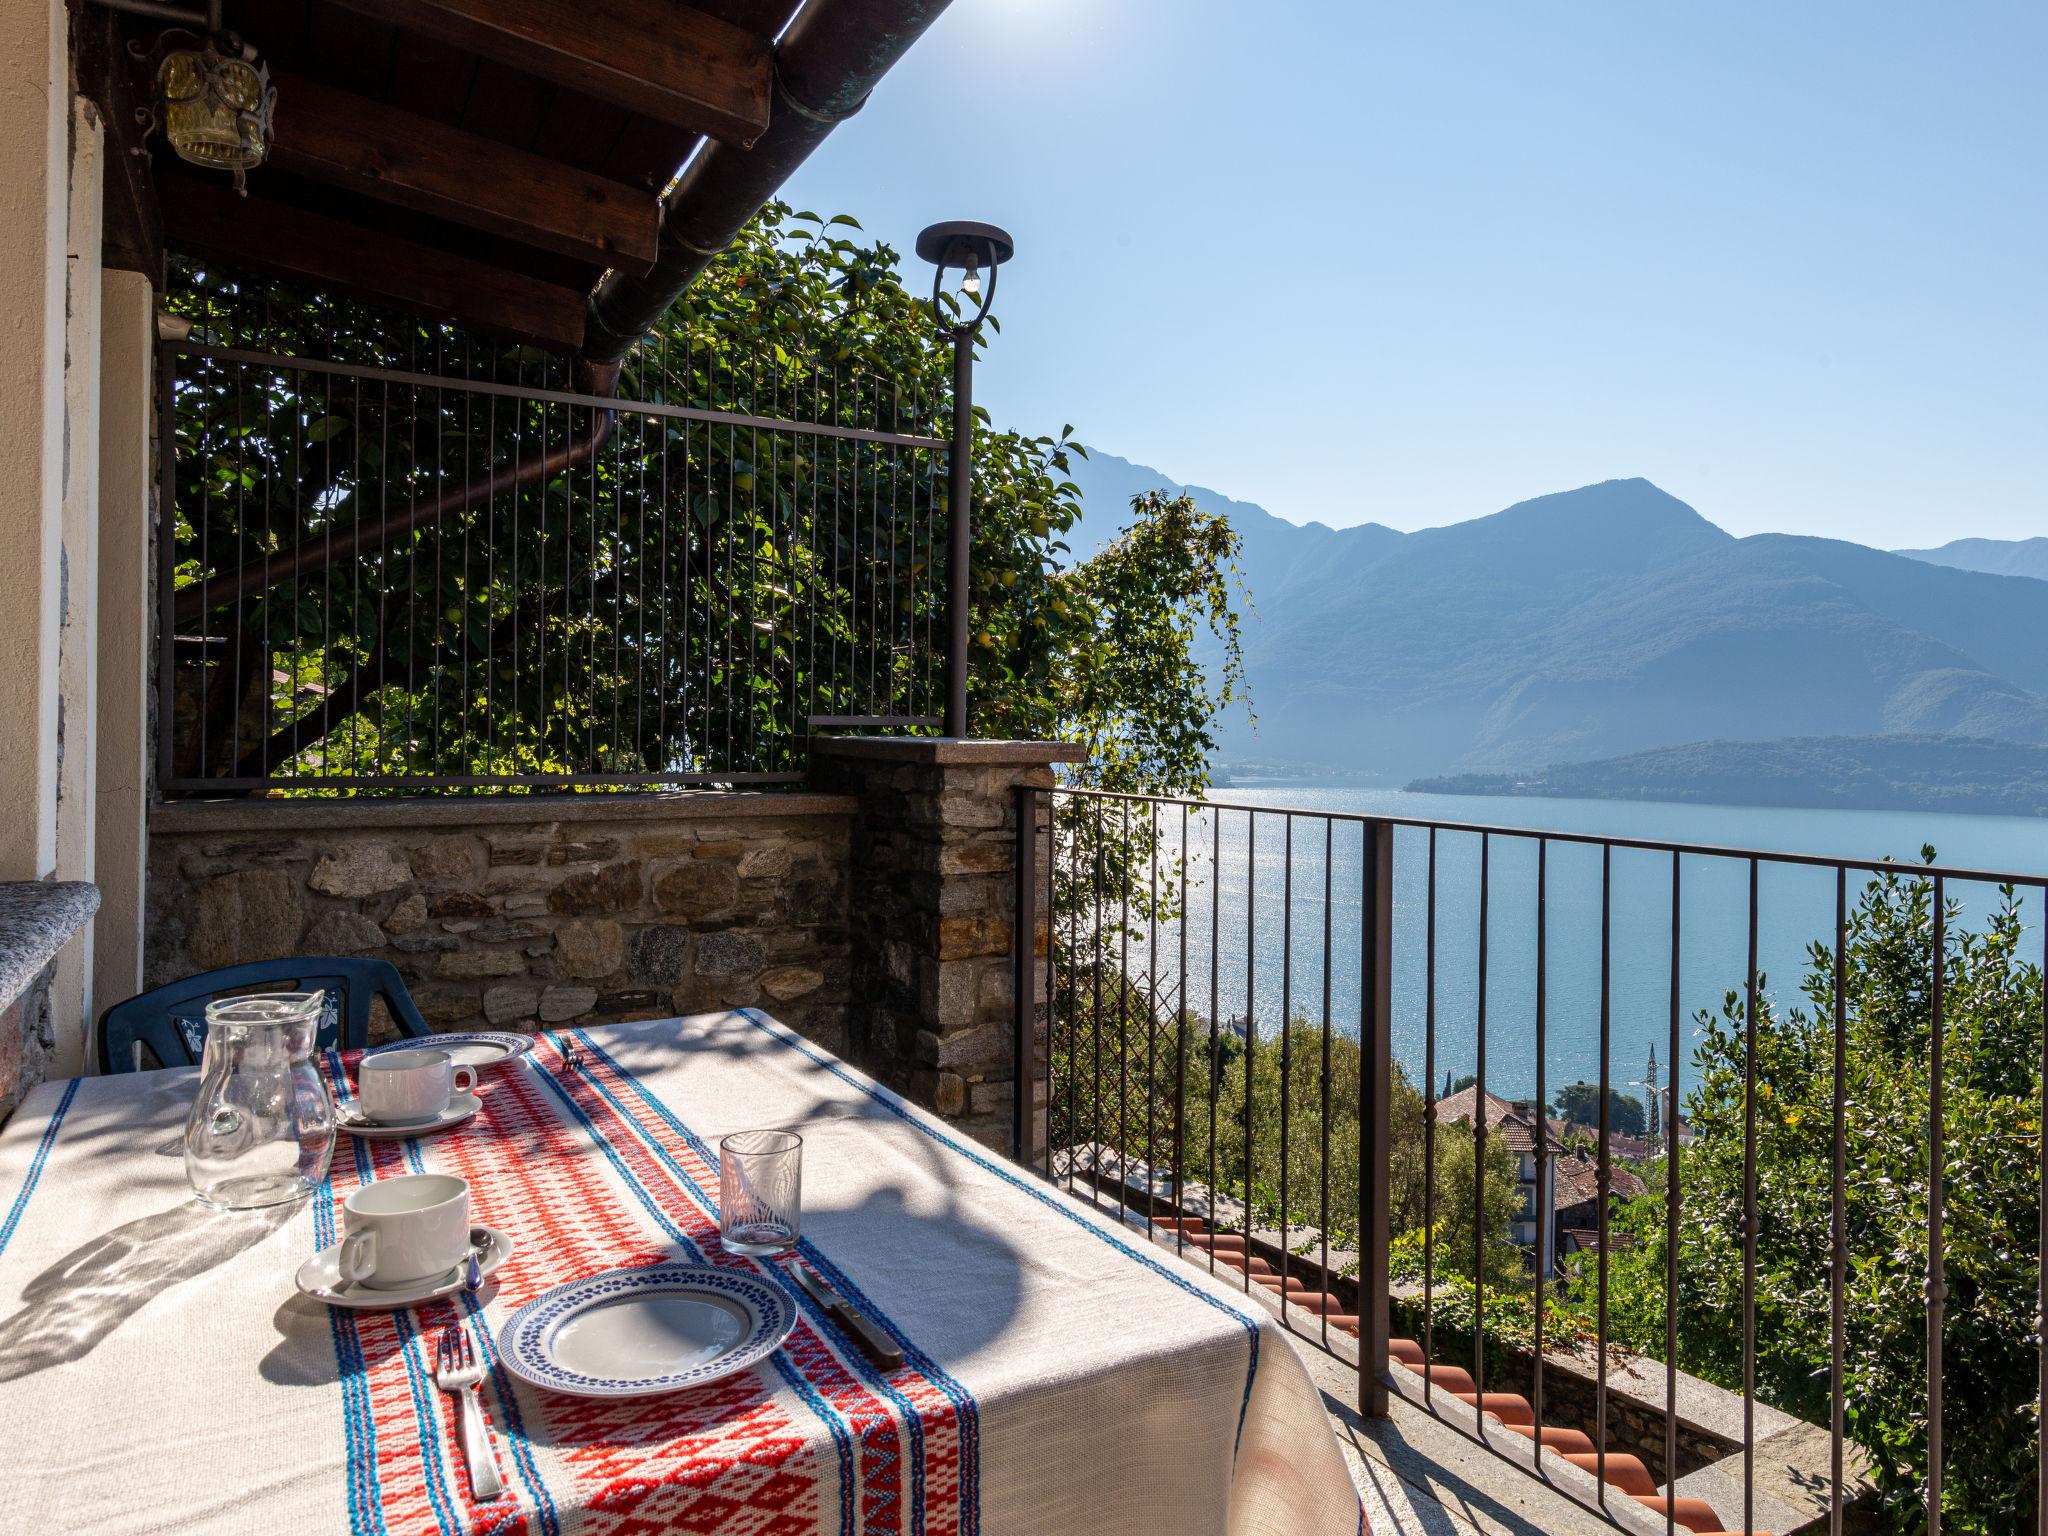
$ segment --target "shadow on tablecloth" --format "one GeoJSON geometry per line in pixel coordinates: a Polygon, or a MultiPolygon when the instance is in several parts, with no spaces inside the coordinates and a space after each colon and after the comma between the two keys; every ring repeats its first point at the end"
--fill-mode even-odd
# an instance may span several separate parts
{"type": "Polygon", "coordinates": [[[0,1323],[0,1381],[10,1381],[81,1358],[165,1288],[208,1272],[260,1242],[288,1220],[297,1207],[288,1204],[255,1211],[229,1213],[212,1210],[194,1199],[128,1222],[76,1248],[34,1278],[23,1290],[23,1307],[0,1323]]]}

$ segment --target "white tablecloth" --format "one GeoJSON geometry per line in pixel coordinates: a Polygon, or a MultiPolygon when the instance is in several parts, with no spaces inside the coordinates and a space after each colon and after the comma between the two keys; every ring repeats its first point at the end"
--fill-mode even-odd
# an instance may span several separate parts
{"type": "Polygon", "coordinates": [[[523,1062],[484,1074],[485,1113],[468,1129],[409,1143],[338,1143],[332,1188],[290,1211],[213,1214],[189,1197],[179,1137],[196,1078],[187,1070],[44,1084],[0,1135],[0,1499],[11,1529],[57,1532],[588,1532],[713,1531],[764,1536],[890,1531],[953,1533],[1342,1533],[1362,1530],[1361,1507],[1306,1371],[1272,1318],[1228,1289],[972,1143],[764,1016],[746,1011],[576,1031],[590,1069],[567,1074],[549,1040],[523,1062]],[[895,1328],[911,1355],[903,1371],[884,1377],[810,1308],[784,1352],[741,1378],[667,1399],[595,1404],[533,1389],[497,1370],[485,1386],[511,1499],[472,1503],[449,1403],[430,1381],[431,1332],[456,1311],[344,1315],[297,1296],[293,1272],[333,1232],[335,1203],[363,1179],[423,1167],[470,1177],[476,1218],[511,1233],[519,1250],[464,1315],[486,1341],[516,1305],[554,1284],[618,1264],[722,1256],[713,1241],[717,1138],[759,1125],[802,1130],[806,1245],[895,1328]]]}

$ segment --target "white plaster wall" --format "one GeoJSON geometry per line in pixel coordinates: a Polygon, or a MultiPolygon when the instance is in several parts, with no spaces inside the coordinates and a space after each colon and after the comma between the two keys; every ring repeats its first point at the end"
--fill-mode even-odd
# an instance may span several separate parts
{"type": "Polygon", "coordinates": [[[0,879],[37,879],[52,873],[56,860],[58,675],[68,154],[70,93],[66,48],[66,12],[60,0],[13,0],[0,27],[0,359],[0,546],[7,554],[0,562],[0,879]]]}
{"type": "MultiPolygon", "coordinates": [[[[96,774],[99,533],[99,397],[104,133],[98,110],[88,99],[72,97],[66,270],[67,274],[59,678],[60,752],[58,771],[56,874],[60,880],[96,881],[96,774]]],[[[51,1070],[61,1076],[83,1071],[85,1028],[94,1011],[94,924],[89,923],[58,954],[52,979],[51,1012],[55,1034],[51,1070]]]]}

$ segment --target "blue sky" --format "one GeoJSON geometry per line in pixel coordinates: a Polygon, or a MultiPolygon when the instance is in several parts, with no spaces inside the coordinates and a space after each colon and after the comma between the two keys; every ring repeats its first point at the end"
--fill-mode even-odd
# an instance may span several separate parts
{"type": "Polygon", "coordinates": [[[1620,4],[1602,0],[1444,0],[1354,4],[1292,0],[956,0],[927,37],[791,182],[790,197],[821,212],[846,211],[907,253],[917,229],[938,218],[988,218],[1018,237],[976,394],[1006,424],[1052,430],[1071,420],[1084,441],[1300,520],[1420,527],[1480,515],[1525,497],[1613,476],[1645,474],[1733,532],[1804,531],[1886,546],[2048,533],[2047,183],[2040,166],[2048,129],[2048,7],[2032,0],[1620,4]]]}

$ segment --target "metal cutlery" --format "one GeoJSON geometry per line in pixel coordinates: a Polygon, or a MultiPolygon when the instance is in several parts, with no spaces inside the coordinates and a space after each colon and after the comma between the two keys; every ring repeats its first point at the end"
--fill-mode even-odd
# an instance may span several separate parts
{"type": "Polygon", "coordinates": [[[474,1498],[482,1502],[502,1498],[504,1490],[498,1469],[492,1436],[477,1390],[485,1372],[476,1355],[473,1338],[460,1325],[450,1323],[441,1333],[434,1376],[437,1388],[457,1397],[460,1428],[474,1498]]]}
{"type": "Polygon", "coordinates": [[[470,1229],[469,1238],[470,1246],[464,1261],[464,1287],[469,1294],[474,1295],[481,1287],[484,1278],[481,1265],[481,1258],[488,1248],[491,1238],[490,1232],[485,1227],[475,1226],[470,1229]]]}
{"type": "Polygon", "coordinates": [[[798,1261],[792,1266],[799,1281],[820,1307],[824,1309],[872,1362],[885,1369],[894,1369],[904,1365],[904,1352],[885,1331],[862,1311],[847,1300],[808,1264],[798,1261]]]}

